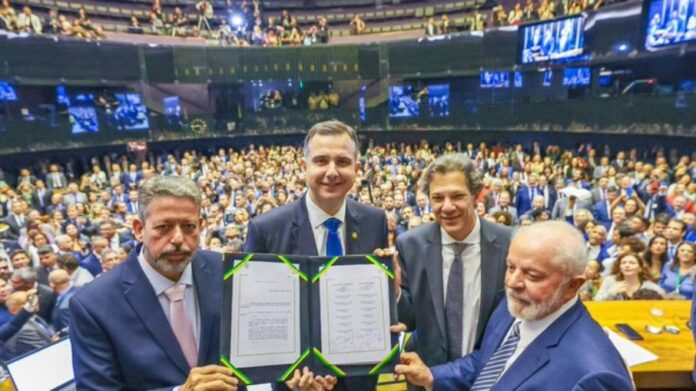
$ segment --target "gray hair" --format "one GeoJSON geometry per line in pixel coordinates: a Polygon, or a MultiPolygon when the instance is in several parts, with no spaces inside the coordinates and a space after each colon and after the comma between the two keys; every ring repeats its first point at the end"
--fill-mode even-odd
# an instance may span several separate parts
{"type": "Polygon", "coordinates": [[[517,230],[514,234],[515,238],[522,233],[543,243],[552,253],[551,262],[560,268],[567,278],[575,277],[583,274],[588,260],[587,250],[583,236],[578,229],[564,221],[545,221],[522,227],[517,230]]]}
{"type": "Polygon", "coordinates": [[[99,235],[95,235],[91,237],[90,241],[91,245],[94,245],[100,242],[108,242],[108,240],[104,237],[99,235]]]}
{"type": "Polygon", "coordinates": [[[459,153],[453,153],[440,156],[429,165],[423,173],[420,182],[420,190],[429,195],[429,190],[430,183],[434,174],[446,174],[452,172],[460,172],[464,174],[466,178],[469,190],[473,195],[477,195],[483,186],[482,177],[470,159],[465,154],[459,153]]]}
{"type": "Polygon", "coordinates": [[[186,177],[176,176],[154,176],[143,183],[139,191],[138,197],[139,207],[138,215],[141,221],[145,221],[149,215],[148,208],[151,201],[156,198],[170,197],[191,199],[197,206],[201,205],[202,198],[200,190],[193,180],[186,177]]]}
{"type": "Polygon", "coordinates": [[[37,277],[36,271],[29,267],[21,267],[23,268],[15,269],[12,274],[12,277],[16,277],[19,278],[25,282],[35,282],[37,277]]]}
{"type": "Polygon", "coordinates": [[[105,257],[113,253],[114,254],[118,256],[118,253],[115,251],[109,248],[106,248],[99,254],[102,260],[106,258],[105,257]]]}
{"type": "Polygon", "coordinates": [[[310,128],[304,140],[304,157],[308,159],[309,153],[309,144],[312,138],[317,135],[337,135],[346,134],[353,142],[355,146],[355,154],[358,155],[360,151],[360,146],[357,133],[352,127],[342,122],[335,120],[330,120],[317,123],[310,128]]]}

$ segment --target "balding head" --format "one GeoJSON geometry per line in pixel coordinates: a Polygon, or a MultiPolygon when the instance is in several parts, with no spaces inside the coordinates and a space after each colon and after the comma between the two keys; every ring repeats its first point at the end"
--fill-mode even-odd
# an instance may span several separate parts
{"type": "Polygon", "coordinates": [[[511,314],[517,318],[528,320],[540,320],[554,312],[577,295],[577,291],[584,282],[583,274],[587,260],[587,253],[582,235],[577,229],[563,221],[548,221],[521,227],[511,243],[507,259],[507,267],[505,280],[508,308],[511,314]]]}
{"type": "Polygon", "coordinates": [[[19,291],[11,294],[6,301],[6,306],[8,311],[13,315],[19,313],[23,305],[27,302],[29,294],[23,291],[19,291]]]}
{"type": "Polygon", "coordinates": [[[57,269],[49,273],[48,280],[49,286],[58,294],[62,293],[66,290],[70,288],[70,277],[69,273],[65,270],[61,269],[57,269]]]}

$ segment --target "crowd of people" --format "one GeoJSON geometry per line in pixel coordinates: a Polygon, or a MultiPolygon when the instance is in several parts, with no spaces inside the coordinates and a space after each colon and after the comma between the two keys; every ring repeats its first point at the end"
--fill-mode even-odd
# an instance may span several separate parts
{"type": "Polygon", "coordinates": [[[22,7],[21,12],[18,13],[16,9],[10,4],[9,0],[3,0],[0,9],[0,31],[7,31],[17,33],[27,33],[39,35],[46,34],[74,37],[88,39],[104,39],[106,36],[101,26],[92,22],[89,17],[84,7],[79,8],[75,17],[71,20],[65,14],[59,14],[58,9],[50,9],[48,15],[41,17],[35,14],[30,6],[26,5],[22,7]]]}
{"type": "Polygon", "coordinates": [[[503,4],[498,4],[492,9],[489,22],[489,27],[498,27],[510,25],[517,25],[530,22],[548,20],[562,16],[575,15],[585,11],[591,11],[596,10],[605,4],[603,0],[574,0],[558,2],[551,0],[527,0],[523,2],[517,1],[508,12],[503,4]]]}
{"type": "MultiPolygon", "coordinates": [[[[360,156],[360,168],[348,198],[383,209],[386,216],[389,250],[395,252],[398,237],[436,219],[432,208],[439,202],[421,188],[424,171],[436,158],[457,152],[468,157],[481,177],[480,190],[475,192],[475,209],[478,219],[498,228],[503,225],[520,228],[549,220],[562,221],[584,237],[588,263],[579,296],[584,300],[680,299],[693,297],[696,258],[696,159],[685,155],[672,162],[660,153],[641,159],[635,150],[602,155],[588,144],[569,151],[552,145],[544,149],[536,142],[530,147],[461,143],[432,146],[425,140],[416,145],[397,143],[377,145],[370,141],[360,156]]],[[[139,193],[144,182],[156,176],[185,176],[196,182],[202,194],[201,217],[204,222],[200,234],[201,248],[219,252],[240,252],[249,233],[249,220],[302,197],[309,188],[303,166],[304,148],[290,145],[250,146],[243,149],[222,149],[209,153],[187,150],[180,154],[150,154],[147,158],[109,155],[79,162],[75,159],[64,165],[43,161],[17,170],[16,175],[0,171],[0,234],[3,238],[0,253],[0,328],[20,313],[30,299],[29,290],[39,297],[38,313],[30,318],[3,354],[9,358],[49,343],[63,333],[69,319],[68,302],[73,294],[126,260],[135,243],[134,226],[141,211],[139,193]],[[31,334],[31,346],[16,342],[31,334]]]]}

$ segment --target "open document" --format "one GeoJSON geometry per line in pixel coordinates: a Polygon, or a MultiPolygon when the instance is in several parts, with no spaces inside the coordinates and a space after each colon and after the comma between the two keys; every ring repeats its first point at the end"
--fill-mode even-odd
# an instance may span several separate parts
{"type": "Polygon", "coordinates": [[[389,288],[387,276],[379,269],[370,264],[363,265],[348,265],[334,266],[320,279],[321,346],[322,352],[331,363],[338,364],[361,364],[377,362],[387,356],[392,349],[389,330],[390,324],[389,288]]]}
{"type": "Polygon", "coordinates": [[[231,313],[236,315],[231,325],[230,361],[238,367],[254,367],[291,364],[301,355],[300,300],[300,279],[284,263],[250,262],[242,266],[241,270],[234,275],[231,313]]]}

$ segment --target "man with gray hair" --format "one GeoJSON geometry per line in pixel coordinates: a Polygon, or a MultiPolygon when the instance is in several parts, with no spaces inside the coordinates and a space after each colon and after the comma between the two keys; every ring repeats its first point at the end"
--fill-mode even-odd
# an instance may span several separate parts
{"type": "Polygon", "coordinates": [[[109,245],[109,241],[101,235],[93,235],[90,242],[91,248],[91,252],[80,261],[80,266],[88,270],[95,277],[102,272],[102,264],[103,260],[102,253],[109,245]]]}
{"type": "Polygon", "coordinates": [[[414,353],[404,353],[394,373],[405,375],[409,382],[438,391],[457,390],[510,390],[515,389],[542,390],[551,388],[559,390],[633,390],[632,381],[622,359],[602,329],[592,318],[578,297],[577,292],[584,282],[583,272],[587,261],[585,245],[581,234],[569,224],[559,221],[548,221],[521,228],[512,240],[508,256],[505,280],[506,299],[498,306],[487,325],[481,346],[473,353],[448,363],[430,368],[414,353]]]}
{"type": "Polygon", "coordinates": [[[36,290],[36,293],[39,298],[39,310],[38,315],[42,317],[45,321],[50,321],[52,312],[56,302],[56,296],[48,285],[37,283],[37,273],[31,267],[24,267],[14,270],[10,279],[14,292],[36,290]]]}
{"type": "Polygon", "coordinates": [[[510,229],[479,218],[475,210],[476,197],[482,186],[481,175],[470,159],[463,154],[448,154],[440,157],[431,163],[423,173],[420,184],[423,192],[428,195],[436,221],[422,225],[398,237],[396,244],[402,270],[399,300],[399,320],[417,335],[413,344],[407,348],[415,350],[429,366],[438,365],[458,358],[471,352],[481,339],[485,325],[497,305],[503,298],[505,264],[511,233],[510,229]]]}
{"type": "Polygon", "coordinates": [[[140,243],[125,262],[78,291],[70,302],[70,338],[72,343],[73,363],[77,388],[83,390],[160,389],[187,391],[198,389],[237,390],[237,380],[230,369],[216,365],[219,358],[219,329],[222,286],[222,265],[217,254],[199,250],[200,233],[203,222],[200,217],[201,193],[195,183],[186,177],[172,176],[157,176],[146,181],[140,188],[138,218],[133,221],[133,230],[140,243]]]}

